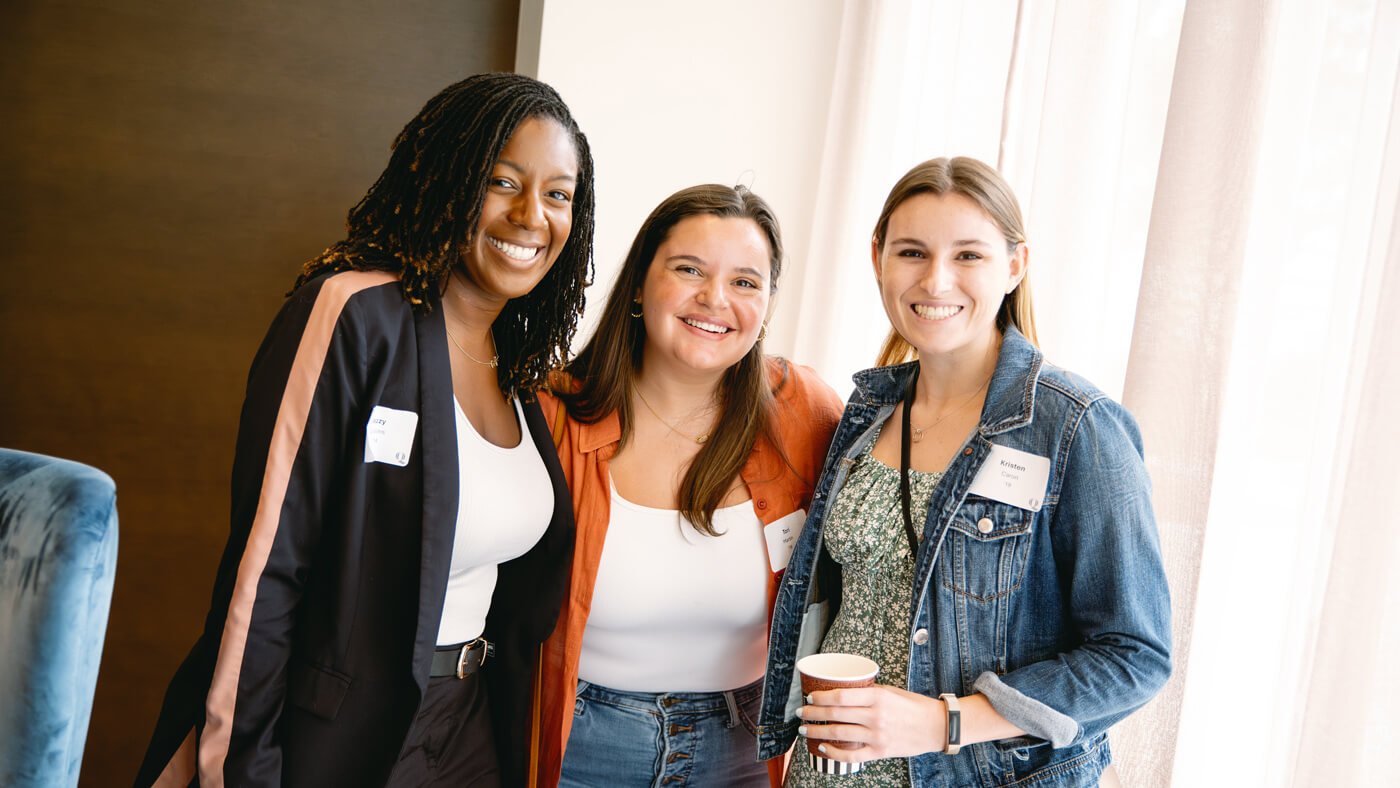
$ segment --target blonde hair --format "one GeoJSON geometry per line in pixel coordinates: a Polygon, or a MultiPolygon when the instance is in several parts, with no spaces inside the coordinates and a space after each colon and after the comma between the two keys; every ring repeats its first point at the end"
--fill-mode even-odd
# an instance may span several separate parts
{"type": "MultiPolygon", "coordinates": [[[[882,253],[891,216],[896,209],[910,198],[920,194],[960,194],[972,200],[987,214],[1006,239],[1009,252],[1026,240],[1023,220],[1018,203],[1010,187],[996,170],[983,162],[969,157],[934,158],[917,165],[905,174],[890,191],[874,229],[873,238],[878,253],[882,253]]],[[[1029,281],[1024,275],[1017,287],[1003,301],[996,316],[996,327],[1000,333],[1012,325],[1034,344],[1038,344],[1029,281]]],[[[879,352],[876,365],[886,366],[917,358],[917,351],[895,330],[891,329],[879,352]]]]}

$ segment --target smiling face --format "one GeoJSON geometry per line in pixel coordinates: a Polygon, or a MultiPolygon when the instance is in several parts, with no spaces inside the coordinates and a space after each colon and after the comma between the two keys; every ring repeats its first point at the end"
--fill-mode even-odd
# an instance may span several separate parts
{"type": "Polygon", "coordinates": [[[462,250],[462,266],[469,295],[487,302],[500,302],[525,295],[545,276],[567,243],[572,224],[572,202],[577,184],[579,165],[573,138],[563,126],[551,118],[536,117],[520,122],[493,165],[476,230],[462,250]]]}
{"type": "Polygon", "coordinates": [[[658,248],[636,298],[640,299],[646,336],[643,352],[643,370],[687,377],[718,375],[742,359],[754,346],[769,309],[771,282],[770,249],[762,231],[752,219],[701,214],[678,221],[658,248]]]}
{"type": "Polygon", "coordinates": [[[939,357],[984,359],[989,345],[997,340],[996,316],[1004,298],[1025,274],[1028,256],[1025,244],[1017,244],[1010,253],[1005,235],[976,202],[960,193],[917,193],[898,206],[890,216],[883,249],[872,242],[872,256],[884,306],[896,331],[925,358],[939,357]]]}

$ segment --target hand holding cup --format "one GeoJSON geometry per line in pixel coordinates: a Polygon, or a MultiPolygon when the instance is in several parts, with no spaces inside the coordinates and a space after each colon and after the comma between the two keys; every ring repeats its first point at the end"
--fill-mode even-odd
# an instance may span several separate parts
{"type": "MultiPolygon", "coordinates": [[[[878,664],[863,656],[838,653],[808,655],[797,662],[796,667],[800,674],[803,694],[808,697],[814,692],[842,688],[871,687],[879,670],[878,664]]],[[[838,761],[826,757],[818,750],[818,746],[823,744],[827,747],[854,748],[860,744],[830,740],[818,741],[808,738],[806,742],[811,767],[820,773],[834,775],[856,774],[864,763],[838,761]]]]}

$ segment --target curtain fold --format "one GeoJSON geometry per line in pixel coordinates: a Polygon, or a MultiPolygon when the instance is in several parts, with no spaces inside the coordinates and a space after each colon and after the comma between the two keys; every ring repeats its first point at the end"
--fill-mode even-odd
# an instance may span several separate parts
{"type": "Polygon", "coordinates": [[[849,374],[839,375],[840,337],[828,330],[832,314],[881,314],[873,288],[861,288],[859,275],[870,269],[861,265],[858,222],[873,196],[861,177],[871,147],[866,108],[875,102],[868,96],[879,50],[876,5],[864,3],[844,3],[833,85],[818,176],[809,259],[792,268],[770,325],[772,336],[767,345],[817,368],[844,396],[849,374]],[[832,222],[822,217],[843,217],[832,222]]]}
{"type": "Polygon", "coordinates": [[[1246,248],[1246,238],[1266,92],[1265,70],[1271,54],[1273,9],[1270,3],[1193,2],[1187,4],[1181,29],[1123,398],[1142,428],[1164,556],[1173,597],[1174,674],[1166,688],[1152,703],[1116,728],[1112,738],[1125,785],[1170,785],[1187,663],[1190,657],[1199,563],[1207,523],[1224,394],[1246,248]]]}
{"type": "Polygon", "coordinates": [[[1026,219],[1031,251],[1030,279],[1036,302],[1039,336],[1049,359],[1090,379],[1114,397],[1121,396],[1164,129],[1183,2],[1093,4],[1028,2],[1021,5],[1013,68],[1005,96],[987,97],[1005,105],[998,168],[1016,190],[1026,219]]]}
{"type": "Polygon", "coordinates": [[[873,275],[869,246],[874,223],[888,190],[911,165],[935,156],[964,154],[995,162],[1002,119],[1001,97],[1004,92],[1015,26],[1016,7],[1010,3],[981,4],[940,0],[933,2],[845,2],[835,78],[825,134],[809,255],[799,266],[801,282],[779,298],[774,348],[789,349],[794,357],[815,367],[842,394],[848,393],[851,374],[872,364],[888,326],[873,275]],[[870,316],[853,322],[833,319],[843,315],[870,316]]]}
{"type": "MultiPolygon", "coordinates": [[[[1385,151],[1394,148],[1394,93],[1400,42],[1393,4],[1361,0],[1280,3],[1267,30],[1274,42],[1261,77],[1265,115],[1253,148],[1257,157],[1250,209],[1238,217],[1245,240],[1244,266],[1228,364],[1223,375],[1222,421],[1210,460],[1214,463],[1188,662],[1182,665],[1183,696],[1173,775],[1175,784],[1308,785],[1299,761],[1319,757],[1361,769],[1360,754],[1382,743],[1369,728],[1350,727],[1351,738],[1324,752],[1305,732],[1316,688],[1332,686],[1340,669],[1352,692],[1326,699],[1354,714],[1373,705],[1384,678],[1364,670],[1383,617],[1329,602],[1329,583],[1350,582],[1361,566],[1343,555],[1350,531],[1363,521],[1369,531],[1393,516],[1379,507],[1344,509],[1352,476],[1383,457],[1354,439],[1370,375],[1371,326],[1392,214],[1385,206],[1398,185],[1385,151]],[[1334,636],[1352,664],[1332,664],[1318,658],[1324,636],[1334,636]],[[1217,756],[1220,740],[1238,737],[1229,758],[1217,756]]],[[[1384,781],[1383,772],[1371,771],[1361,780],[1332,784],[1372,784],[1384,781]]],[[[1214,46],[1226,48],[1239,43],[1223,36],[1214,46]]],[[[1206,287],[1204,305],[1218,300],[1206,287]]]]}
{"type": "MultiPolygon", "coordinates": [[[[1394,655],[1400,652],[1400,529],[1389,496],[1400,487],[1400,464],[1390,461],[1400,436],[1400,336],[1388,317],[1400,312],[1400,203],[1396,193],[1400,178],[1400,144],[1388,149],[1385,183],[1391,186],[1381,198],[1386,232],[1377,249],[1367,292],[1375,295],[1374,303],[1360,312],[1366,340],[1358,343],[1353,370],[1356,379],[1355,417],[1348,426],[1350,444],[1341,458],[1346,477],[1336,486],[1338,534],[1328,562],[1331,567],[1310,666],[1295,771],[1297,785],[1368,785],[1393,773],[1393,743],[1400,738],[1400,716],[1395,713],[1395,700],[1400,697],[1400,676],[1393,667],[1394,655]]],[[[1399,112],[1391,120],[1392,129],[1400,122],[1399,112]]],[[[1399,94],[1393,106],[1400,111],[1399,94]]]]}

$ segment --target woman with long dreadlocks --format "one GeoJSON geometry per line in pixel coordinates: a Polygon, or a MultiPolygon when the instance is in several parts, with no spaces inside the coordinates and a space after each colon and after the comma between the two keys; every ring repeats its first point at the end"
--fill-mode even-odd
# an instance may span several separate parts
{"type": "Polygon", "coordinates": [[[231,535],[219,569],[203,634],[172,682],[137,785],[512,785],[521,783],[531,676],[541,643],[557,620],[573,539],[571,505],[549,431],[533,392],[567,352],[591,272],[593,181],[588,143],[555,90],[524,76],[496,74],[471,77],[436,95],[396,138],[387,169],[349,215],[347,237],[308,263],[253,361],[240,425],[232,484],[231,535]]]}

